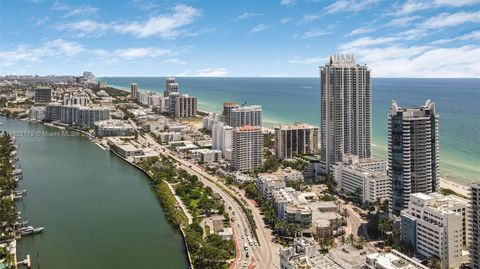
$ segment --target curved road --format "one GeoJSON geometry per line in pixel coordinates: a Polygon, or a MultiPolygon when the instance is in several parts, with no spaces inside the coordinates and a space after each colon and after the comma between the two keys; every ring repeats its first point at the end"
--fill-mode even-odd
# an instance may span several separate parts
{"type": "MultiPolygon", "coordinates": [[[[219,186],[220,185],[227,188],[220,179],[205,172],[202,168],[195,164],[187,161],[177,156],[166,147],[158,144],[150,135],[146,134],[145,139],[149,147],[153,147],[162,154],[173,158],[185,170],[191,174],[197,175],[202,182],[207,186],[211,187],[213,191],[219,194],[225,202],[226,208],[231,207],[230,216],[235,217],[235,221],[232,226],[234,230],[240,257],[236,257],[236,263],[234,268],[246,268],[246,263],[252,263],[251,256],[246,259],[246,253],[253,254],[254,262],[255,266],[249,266],[249,268],[279,268],[278,250],[280,245],[276,244],[271,241],[273,237],[270,230],[265,228],[263,220],[259,210],[252,201],[246,199],[242,190],[236,190],[239,198],[244,198],[247,202],[247,208],[251,209],[257,227],[256,231],[258,236],[260,246],[248,246],[246,251],[243,244],[247,243],[247,236],[255,240],[250,231],[250,227],[246,216],[242,209],[232,197],[219,186]]],[[[229,191],[234,195],[235,191],[229,191]]],[[[139,135],[139,140],[143,137],[139,135]]]]}

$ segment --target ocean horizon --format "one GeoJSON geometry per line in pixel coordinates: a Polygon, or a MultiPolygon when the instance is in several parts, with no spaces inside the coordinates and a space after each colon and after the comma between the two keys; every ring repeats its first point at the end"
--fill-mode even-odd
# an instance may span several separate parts
{"type": "MultiPolygon", "coordinates": [[[[401,107],[416,107],[422,105],[429,99],[435,102],[437,112],[440,116],[440,174],[443,178],[463,184],[480,180],[480,129],[480,79],[476,78],[372,78],[372,150],[374,157],[387,158],[387,114],[390,110],[391,101],[396,100],[401,107]]],[[[234,101],[240,103],[263,105],[263,123],[265,127],[270,127],[297,122],[304,122],[319,127],[320,115],[320,81],[318,77],[176,77],[181,92],[198,97],[198,108],[201,110],[220,113],[223,107],[223,102],[234,101]]],[[[129,90],[131,82],[136,82],[140,90],[146,90],[163,92],[165,84],[165,77],[100,77],[96,80],[106,80],[109,86],[129,90]]]]}

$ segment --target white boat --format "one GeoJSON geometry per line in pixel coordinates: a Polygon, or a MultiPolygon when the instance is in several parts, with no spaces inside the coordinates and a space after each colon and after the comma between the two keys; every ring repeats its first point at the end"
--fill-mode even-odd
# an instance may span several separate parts
{"type": "Polygon", "coordinates": [[[32,226],[26,226],[28,227],[23,227],[18,230],[21,235],[23,236],[27,235],[31,235],[35,234],[40,233],[46,228],[42,227],[39,227],[35,228],[32,226]]]}

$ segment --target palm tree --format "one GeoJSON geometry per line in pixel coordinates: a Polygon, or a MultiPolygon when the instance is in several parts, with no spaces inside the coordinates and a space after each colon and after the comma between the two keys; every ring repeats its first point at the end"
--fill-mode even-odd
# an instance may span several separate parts
{"type": "Polygon", "coordinates": [[[386,233],[391,231],[392,229],[392,221],[388,218],[383,218],[379,220],[378,228],[380,231],[382,235],[382,239],[385,239],[385,235],[386,233]]]}

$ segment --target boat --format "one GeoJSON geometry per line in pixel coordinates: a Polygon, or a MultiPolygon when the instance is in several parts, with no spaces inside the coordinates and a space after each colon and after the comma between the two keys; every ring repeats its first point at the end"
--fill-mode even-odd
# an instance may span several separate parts
{"type": "Polygon", "coordinates": [[[14,191],[14,194],[17,195],[21,195],[26,194],[27,190],[23,189],[25,190],[18,190],[14,191]]]}
{"type": "Polygon", "coordinates": [[[23,227],[18,230],[19,232],[22,236],[31,235],[35,234],[40,233],[46,228],[42,227],[39,227],[35,228],[32,226],[26,226],[28,227],[23,227]]]}

